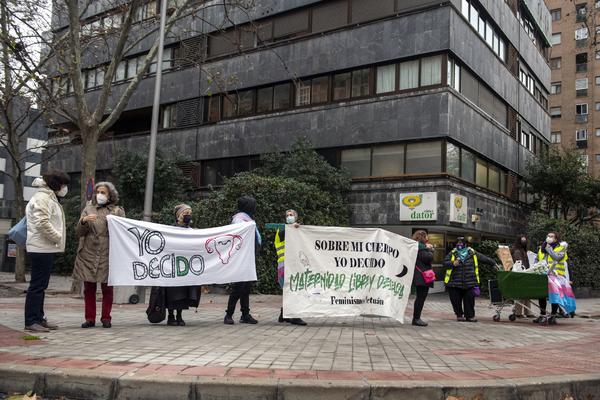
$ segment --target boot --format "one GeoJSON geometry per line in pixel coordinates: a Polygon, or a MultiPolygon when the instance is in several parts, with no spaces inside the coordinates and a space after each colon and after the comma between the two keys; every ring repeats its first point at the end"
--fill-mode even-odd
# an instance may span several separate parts
{"type": "Polygon", "coordinates": [[[428,324],[419,318],[417,319],[413,319],[412,321],[412,325],[415,326],[424,327],[428,326],[428,324]]]}
{"type": "Polygon", "coordinates": [[[291,318],[293,319],[289,319],[289,322],[294,325],[306,326],[308,324],[300,318],[291,318]]]}
{"type": "Polygon", "coordinates": [[[281,323],[286,322],[290,322],[290,319],[286,318],[283,317],[283,309],[281,306],[280,313],[280,314],[278,318],[278,322],[281,323]]]}
{"type": "Polygon", "coordinates": [[[169,326],[178,326],[178,324],[173,314],[169,314],[167,322],[168,327],[169,326]]]}
{"type": "Polygon", "coordinates": [[[84,329],[93,327],[95,326],[95,322],[93,321],[85,321],[81,326],[81,328],[85,328],[84,329]]]}
{"type": "Polygon", "coordinates": [[[259,322],[251,316],[251,314],[247,313],[249,314],[243,314],[241,317],[239,322],[241,323],[256,324],[259,322]]]}
{"type": "Polygon", "coordinates": [[[234,321],[231,314],[226,314],[224,318],[224,324],[230,325],[234,325],[234,321]]]}

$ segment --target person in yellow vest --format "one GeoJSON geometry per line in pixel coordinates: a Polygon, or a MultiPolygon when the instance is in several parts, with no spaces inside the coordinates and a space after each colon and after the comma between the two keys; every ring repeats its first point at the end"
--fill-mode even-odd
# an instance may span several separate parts
{"type": "Polygon", "coordinates": [[[495,265],[494,260],[476,251],[468,246],[467,240],[463,237],[458,237],[455,248],[446,256],[443,265],[446,269],[445,282],[457,321],[478,322],[475,318],[475,297],[478,296],[480,283],[479,270],[479,263],[487,264],[491,266],[495,265]]]}
{"type": "MultiPolygon", "coordinates": [[[[283,291],[284,285],[284,273],[285,251],[285,230],[277,229],[275,237],[275,246],[277,254],[277,269],[278,283],[283,291]]],[[[295,228],[299,228],[300,224],[298,222],[298,214],[295,210],[291,209],[286,211],[285,215],[286,219],[286,224],[294,226],[295,228]]],[[[287,322],[292,324],[304,326],[308,324],[300,318],[283,318],[283,309],[281,306],[280,314],[278,320],[279,323],[287,322]]]]}
{"type": "MultiPolygon", "coordinates": [[[[551,305],[551,316],[548,323],[555,324],[560,308],[563,308],[569,314],[574,313],[576,306],[575,298],[570,283],[570,279],[568,269],[568,256],[567,252],[568,244],[560,239],[556,232],[549,232],[545,240],[540,247],[538,253],[538,262],[545,261],[548,266],[548,295],[551,305]]],[[[541,316],[537,318],[534,322],[540,322],[544,320],[546,313],[547,299],[539,299],[540,311],[541,316]]]]}

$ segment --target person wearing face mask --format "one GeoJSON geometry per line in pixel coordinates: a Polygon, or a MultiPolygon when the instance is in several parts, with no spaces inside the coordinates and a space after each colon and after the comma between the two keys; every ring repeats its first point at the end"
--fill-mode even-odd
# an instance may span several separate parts
{"type": "MultiPolygon", "coordinates": [[[[576,306],[575,298],[570,284],[568,268],[567,262],[568,258],[567,252],[568,246],[567,242],[561,242],[557,232],[549,232],[545,240],[541,245],[538,252],[538,261],[545,261],[548,266],[548,297],[551,304],[551,317],[548,321],[552,324],[556,323],[556,319],[561,307],[566,312],[570,314],[575,312],[576,306]]],[[[542,315],[533,321],[538,323],[544,321],[547,310],[547,299],[539,299],[540,313],[542,315]]]]}
{"type": "Polygon", "coordinates": [[[36,178],[31,185],[38,189],[26,206],[27,230],[26,248],[31,264],[31,278],[27,292],[24,311],[25,323],[25,330],[35,332],[47,332],[58,328],[55,324],[49,323],[45,316],[44,307],[45,290],[47,289],[56,253],[64,252],[65,246],[66,230],[64,212],[59,200],[68,193],[69,176],[61,171],[50,171],[41,178],[36,178]]]}
{"type": "MultiPolygon", "coordinates": [[[[526,270],[530,268],[530,264],[527,252],[529,246],[529,242],[526,235],[518,235],[515,242],[510,249],[511,255],[514,262],[520,261],[526,270]]],[[[529,299],[522,299],[518,301],[521,303],[514,306],[514,313],[517,318],[523,318],[523,312],[525,312],[527,317],[530,318],[534,317],[531,311],[531,304],[529,299]]]]}
{"type": "MultiPolygon", "coordinates": [[[[224,324],[230,325],[234,325],[233,315],[239,299],[242,314],[239,323],[256,324],[259,322],[250,314],[249,299],[253,281],[247,282],[236,282],[231,284],[231,293],[228,300],[228,305],[224,319],[224,324]]],[[[237,201],[238,212],[232,218],[231,224],[235,224],[252,221],[256,210],[256,200],[250,196],[242,196],[237,201]]],[[[262,243],[262,236],[256,227],[255,238],[255,252],[257,252],[262,243]]]]}
{"type": "MultiPolygon", "coordinates": [[[[278,261],[277,270],[278,282],[282,290],[284,286],[284,274],[285,252],[285,230],[276,230],[275,242],[274,242],[277,254],[277,263],[278,261]]],[[[300,225],[298,222],[298,214],[295,210],[291,209],[286,211],[285,215],[286,219],[286,224],[294,227],[299,229],[300,225]]],[[[304,326],[308,324],[300,318],[283,318],[283,309],[281,306],[280,314],[278,318],[279,323],[287,322],[296,325],[304,326]]]]}
{"type": "Polygon", "coordinates": [[[104,328],[110,328],[112,324],[111,313],[114,293],[112,286],[108,286],[109,260],[109,235],[107,219],[108,214],[125,218],[125,211],[118,205],[119,195],[114,185],[109,182],[98,182],[94,188],[94,195],[82,212],[76,227],[76,231],[79,238],[79,243],[73,273],[73,278],[82,281],[84,285],[84,315],[85,321],[80,327],[85,328],[95,327],[96,317],[96,298],[97,284],[100,283],[102,294],[102,308],[100,320],[104,328]]]}
{"type": "Polygon", "coordinates": [[[475,318],[475,298],[478,294],[480,282],[479,273],[479,263],[494,266],[495,261],[469,247],[465,237],[458,237],[455,248],[445,258],[443,265],[446,269],[445,282],[457,321],[478,322],[475,318]]]}
{"type": "MultiPolygon", "coordinates": [[[[164,287],[165,295],[165,303],[168,311],[167,326],[186,326],[185,322],[182,317],[182,311],[191,307],[196,308],[199,306],[201,294],[201,286],[164,287]]],[[[180,204],[174,207],[175,219],[176,219],[175,226],[188,229],[191,229],[192,215],[192,208],[186,204],[180,204]]]]}

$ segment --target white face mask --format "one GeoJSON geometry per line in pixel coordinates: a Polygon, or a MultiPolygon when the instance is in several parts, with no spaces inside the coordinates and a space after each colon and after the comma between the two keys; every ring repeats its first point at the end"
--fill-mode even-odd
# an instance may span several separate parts
{"type": "Polygon", "coordinates": [[[292,224],[296,221],[295,216],[291,215],[290,215],[286,217],[286,223],[288,224],[292,224]]]}
{"type": "Polygon", "coordinates": [[[96,200],[99,205],[103,205],[107,203],[108,202],[108,198],[105,194],[99,193],[97,194],[96,195],[96,200]]]}
{"type": "Polygon", "coordinates": [[[67,195],[68,191],[68,187],[66,185],[62,187],[61,188],[60,190],[56,192],[56,195],[59,197],[65,197],[67,195]]]}
{"type": "Polygon", "coordinates": [[[550,244],[554,243],[554,238],[548,236],[546,239],[546,243],[550,244]]]}

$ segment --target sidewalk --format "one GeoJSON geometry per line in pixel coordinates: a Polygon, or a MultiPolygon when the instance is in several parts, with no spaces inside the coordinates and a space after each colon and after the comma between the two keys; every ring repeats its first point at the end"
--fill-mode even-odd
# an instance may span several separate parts
{"type": "MultiPolygon", "coordinates": [[[[279,296],[251,296],[252,314],[260,321],[258,325],[238,324],[227,326],[222,323],[227,297],[222,295],[203,295],[198,312],[184,311],[185,327],[169,327],[164,324],[154,325],[147,323],[144,305],[114,305],[112,329],[95,328],[84,330],[79,327],[83,320],[83,301],[60,293],[71,282],[53,278],[54,284],[46,299],[46,315],[61,329],[43,335],[38,341],[23,341],[23,295],[0,299],[0,392],[37,390],[47,396],[62,395],[75,398],[130,399],[204,399],[239,398],[249,399],[328,398],[390,399],[404,397],[414,399],[446,398],[451,395],[468,397],[483,393],[485,399],[546,398],[552,393],[570,394],[575,398],[598,398],[600,386],[600,299],[578,300],[578,315],[597,318],[560,319],[557,326],[539,326],[526,319],[509,322],[505,315],[501,322],[493,322],[485,300],[477,301],[477,324],[455,322],[447,296],[442,294],[432,295],[426,303],[423,318],[431,324],[426,328],[418,328],[388,319],[363,317],[347,318],[307,319],[308,327],[277,323],[281,300],[279,296]]],[[[0,284],[7,285],[5,276],[0,276],[0,284]]]]}

